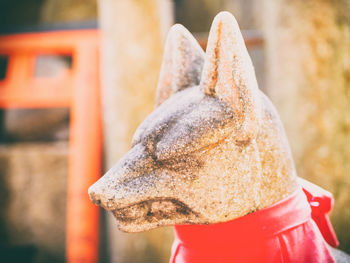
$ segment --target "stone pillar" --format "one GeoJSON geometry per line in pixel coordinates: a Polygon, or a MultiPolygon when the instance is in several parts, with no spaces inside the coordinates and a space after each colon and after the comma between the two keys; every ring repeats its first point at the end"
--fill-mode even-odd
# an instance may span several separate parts
{"type": "Polygon", "coordinates": [[[326,1],[313,0],[305,1],[270,0],[265,2],[263,21],[266,41],[266,51],[268,78],[268,93],[277,107],[285,126],[296,164],[299,176],[306,178],[332,192],[335,198],[335,207],[331,217],[343,249],[350,253],[350,142],[350,6],[350,0],[326,1]]]}
{"type": "MultiPolygon", "coordinates": [[[[99,0],[99,20],[102,37],[102,58],[101,69],[103,96],[104,120],[105,152],[106,170],[110,168],[130,149],[132,136],[136,128],[147,115],[153,110],[154,100],[161,62],[165,35],[173,21],[172,6],[171,0],[151,0],[147,1],[131,0],[99,0]]],[[[107,245],[112,262],[168,262],[172,237],[172,229],[159,229],[145,233],[137,234],[126,234],[118,231],[114,218],[108,213],[107,245]]]]}

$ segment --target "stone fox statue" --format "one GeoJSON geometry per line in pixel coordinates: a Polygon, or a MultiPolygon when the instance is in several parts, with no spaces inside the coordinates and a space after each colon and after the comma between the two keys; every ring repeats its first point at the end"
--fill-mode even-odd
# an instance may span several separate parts
{"type": "Polygon", "coordinates": [[[233,258],[241,262],[289,262],[287,256],[297,262],[330,262],[334,261],[320,232],[310,218],[310,208],[298,182],[290,150],[284,130],[276,110],[269,100],[258,88],[253,66],[236,20],[229,12],[222,12],[216,16],[211,28],[205,54],[192,35],[182,25],[174,25],[168,34],[156,97],[156,108],[137,129],[132,141],[132,149],[88,191],[92,201],[113,213],[121,230],[128,232],[138,232],[168,225],[175,225],[177,235],[173,250],[172,262],[232,262],[233,258]],[[278,235],[272,246],[253,252],[252,245],[259,239],[258,247],[262,247],[265,226],[273,226],[269,235],[278,235]],[[283,239],[282,234],[301,224],[300,232],[288,234],[287,250],[291,251],[282,261],[283,239]],[[197,254],[185,247],[188,240],[197,235],[197,254]],[[221,239],[225,240],[225,251],[210,243],[213,238],[219,245],[221,239]],[[298,239],[302,233],[311,236],[310,241],[298,239]],[[269,213],[271,221],[264,222],[264,215],[269,213]],[[225,234],[231,238],[217,237],[215,233],[225,234]],[[294,244],[301,242],[305,249],[301,249],[294,244]],[[249,244],[247,253],[242,244],[249,244]],[[227,244],[239,247],[227,249],[227,244]],[[218,253],[226,254],[220,260],[218,253]],[[198,244],[206,249],[201,251],[198,244]],[[246,258],[240,259],[240,253],[246,258]]]}

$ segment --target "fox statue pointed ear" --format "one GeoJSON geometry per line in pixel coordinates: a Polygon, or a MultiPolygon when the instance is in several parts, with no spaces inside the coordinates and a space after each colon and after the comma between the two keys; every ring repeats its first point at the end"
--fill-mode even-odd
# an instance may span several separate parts
{"type": "Polygon", "coordinates": [[[186,28],[179,24],[175,24],[170,30],[166,42],[165,47],[158,85],[156,97],[156,106],[158,106],[162,103],[174,93],[188,87],[199,85],[205,56],[204,52],[190,32],[186,28]]]}
{"type": "Polygon", "coordinates": [[[221,12],[215,18],[210,30],[206,54],[206,59],[203,70],[201,80],[201,87],[207,95],[216,97],[225,102],[233,109],[237,118],[237,129],[239,129],[241,140],[247,140],[256,134],[259,126],[260,110],[259,91],[253,66],[237,22],[232,14],[228,12],[221,12]]]}

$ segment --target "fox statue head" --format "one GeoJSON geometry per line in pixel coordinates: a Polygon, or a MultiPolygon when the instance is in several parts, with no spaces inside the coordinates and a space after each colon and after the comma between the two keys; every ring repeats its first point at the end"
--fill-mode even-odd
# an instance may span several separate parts
{"type": "Polygon", "coordinates": [[[205,54],[192,35],[182,25],[174,25],[168,34],[159,81],[156,100],[156,108],[136,130],[130,151],[98,181],[90,187],[89,194],[92,201],[113,213],[121,230],[128,232],[139,232],[166,225],[185,224],[205,224],[229,221],[268,206],[290,195],[297,187],[295,170],[288,143],[278,114],[269,100],[258,88],[253,66],[238,25],[234,17],[229,12],[221,12],[215,17],[210,31],[207,49],[205,54]]]}

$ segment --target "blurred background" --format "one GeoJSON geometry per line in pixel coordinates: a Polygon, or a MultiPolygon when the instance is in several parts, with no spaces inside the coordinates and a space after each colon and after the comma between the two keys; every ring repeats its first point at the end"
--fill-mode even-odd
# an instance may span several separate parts
{"type": "MultiPolygon", "coordinates": [[[[75,120],[69,106],[45,107],[14,107],[1,102],[2,90],[10,88],[7,81],[11,57],[1,49],[8,36],[33,32],[44,32],[68,30],[97,30],[99,62],[89,65],[91,72],[97,76],[102,94],[103,160],[102,173],[111,167],[129,148],[133,133],[142,120],[153,110],[154,98],[166,34],[172,24],[181,23],[191,31],[204,49],[212,20],[219,11],[227,10],[234,14],[241,28],[254,64],[260,88],[269,96],[277,108],[285,127],[299,175],[317,184],[333,193],[335,201],[331,219],[339,239],[341,249],[350,254],[350,0],[299,0],[293,1],[279,0],[95,0],[0,0],[0,225],[0,262],[67,262],[66,244],[68,225],[66,212],[70,204],[67,199],[69,159],[72,153],[69,149],[70,133],[75,120]]],[[[138,234],[126,234],[118,231],[112,216],[100,210],[99,262],[168,262],[173,235],[171,226],[138,234]]],[[[65,73],[78,75],[74,55],[60,54],[38,55],[33,62],[32,78],[50,77],[65,73]]],[[[25,69],[13,67],[13,75],[25,69]]],[[[83,92],[73,94],[84,100],[83,92]]],[[[73,88],[83,82],[74,82],[73,88]]],[[[83,259],[78,262],[91,262],[83,259]]]]}

